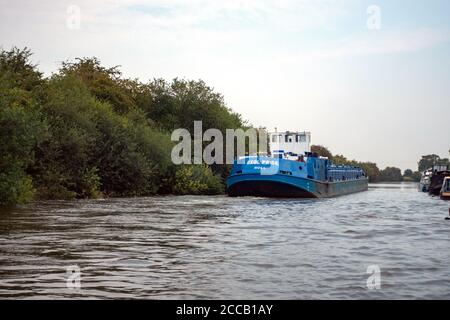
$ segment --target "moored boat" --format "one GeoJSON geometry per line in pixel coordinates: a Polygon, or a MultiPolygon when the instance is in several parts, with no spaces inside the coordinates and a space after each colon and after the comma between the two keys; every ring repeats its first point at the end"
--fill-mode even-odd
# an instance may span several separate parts
{"type": "Polygon", "coordinates": [[[419,191],[424,192],[428,192],[429,190],[430,183],[430,179],[432,175],[432,169],[427,169],[429,170],[426,170],[422,173],[421,178],[419,184],[419,191]]]}
{"type": "Polygon", "coordinates": [[[450,171],[446,169],[440,171],[434,170],[432,175],[430,179],[429,194],[432,195],[439,196],[445,177],[449,177],[450,175],[450,171]]]}
{"type": "Polygon", "coordinates": [[[332,197],[368,190],[368,178],[362,169],[358,167],[334,165],[330,159],[318,156],[310,151],[310,132],[275,132],[270,134],[270,156],[249,156],[241,157],[235,161],[230,175],[227,180],[227,192],[229,196],[250,196],[300,198],[313,198],[332,197]]]}
{"type": "Polygon", "coordinates": [[[444,178],[444,179],[440,193],[440,198],[444,200],[450,200],[450,176],[448,176],[444,178]]]}

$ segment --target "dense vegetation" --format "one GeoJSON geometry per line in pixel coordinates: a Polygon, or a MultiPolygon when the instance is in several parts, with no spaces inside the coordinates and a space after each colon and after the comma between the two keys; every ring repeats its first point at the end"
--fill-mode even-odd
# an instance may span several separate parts
{"type": "Polygon", "coordinates": [[[202,120],[204,127],[221,129],[246,127],[241,117],[227,108],[221,95],[215,92],[202,81],[191,81],[176,79],[170,82],[158,78],[147,83],[124,78],[117,67],[104,68],[96,58],[85,58],[63,64],[57,73],[46,79],[30,61],[31,52],[27,49],[15,49],[0,52],[0,205],[11,205],[25,202],[33,198],[46,199],[62,199],[107,196],[136,196],[160,193],[189,194],[216,194],[224,191],[224,180],[230,167],[224,165],[206,166],[173,165],[169,156],[173,143],[170,139],[170,132],[176,128],[186,128],[193,132],[193,120],[202,120]]]}
{"type": "Polygon", "coordinates": [[[433,154],[429,155],[423,155],[418,164],[418,167],[419,171],[423,171],[432,167],[435,165],[442,165],[450,167],[450,160],[447,158],[441,158],[437,155],[436,154],[433,154]]]}
{"type": "Polygon", "coordinates": [[[376,164],[371,162],[361,162],[354,160],[350,160],[342,155],[333,155],[326,147],[318,145],[311,146],[311,151],[317,153],[321,156],[327,157],[332,160],[334,164],[341,165],[347,165],[358,166],[362,168],[366,173],[369,177],[369,182],[389,182],[412,181],[416,181],[416,182],[420,180],[420,171],[414,171],[414,172],[410,169],[405,170],[403,174],[402,174],[400,169],[395,167],[387,167],[381,171],[376,164]]]}

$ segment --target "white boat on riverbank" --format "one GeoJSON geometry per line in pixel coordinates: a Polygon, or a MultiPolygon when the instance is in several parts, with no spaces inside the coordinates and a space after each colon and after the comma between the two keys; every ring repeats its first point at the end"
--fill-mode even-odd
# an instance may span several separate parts
{"type": "Polygon", "coordinates": [[[431,181],[431,177],[433,172],[432,169],[425,170],[422,174],[419,184],[419,191],[424,192],[428,192],[431,181]]]}

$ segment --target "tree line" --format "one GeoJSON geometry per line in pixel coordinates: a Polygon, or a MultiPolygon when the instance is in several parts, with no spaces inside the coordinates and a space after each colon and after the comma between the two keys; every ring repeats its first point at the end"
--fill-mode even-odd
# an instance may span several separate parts
{"type": "Polygon", "coordinates": [[[83,58],[63,63],[57,72],[48,77],[44,76],[30,60],[32,54],[29,49],[14,48],[8,51],[0,50],[0,205],[13,205],[35,199],[54,199],[93,198],[101,196],[140,196],[158,194],[216,194],[224,192],[225,180],[231,167],[225,165],[173,165],[170,156],[174,143],[170,139],[170,132],[177,128],[187,128],[191,133],[194,120],[201,120],[206,128],[216,128],[224,132],[226,128],[236,129],[248,127],[239,115],[227,107],[222,96],[209,87],[202,81],[175,79],[171,82],[161,79],[155,79],[146,83],[123,77],[118,67],[106,68],[95,58],[83,58]]]}
{"type": "Polygon", "coordinates": [[[420,169],[424,166],[428,168],[426,163],[425,165],[422,160],[428,156],[424,156],[419,163],[419,170],[415,171],[407,169],[402,173],[401,169],[394,167],[387,167],[381,170],[378,167],[376,163],[370,162],[362,162],[348,159],[344,156],[339,154],[333,155],[326,147],[319,145],[311,145],[311,151],[316,153],[321,156],[327,157],[332,160],[333,163],[339,165],[348,165],[361,167],[369,178],[369,182],[402,182],[400,181],[416,182],[420,181],[421,176],[420,172],[424,170],[420,169]]]}
{"type": "Polygon", "coordinates": [[[432,155],[426,155],[422,156],[422,157],[418,163],[418,170],[422,172],[436,165],[442,166],[446,166],[450,168],[450,160],[447,158],[440,158],[440,156],[435,154],[430,154],[432,155]]]}

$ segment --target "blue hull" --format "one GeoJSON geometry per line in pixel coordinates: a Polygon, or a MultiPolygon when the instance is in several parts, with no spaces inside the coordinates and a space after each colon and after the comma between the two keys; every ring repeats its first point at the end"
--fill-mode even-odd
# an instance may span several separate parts
{"type": "Polygon", "coordinates": [[[334,182],[326,182],[305,178],[288,175],[278,174],[271,175],[249,174],[242,174],[230,176],[227,181],[227,192],[229,196],[251,196],[272,197],[295,198],[317,198],[334,197],[342,195],[365,191],[368,189],[368,178],[334,182]]]}

